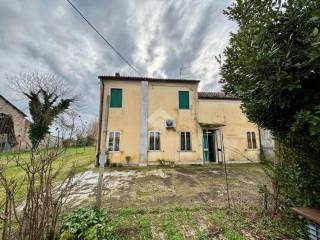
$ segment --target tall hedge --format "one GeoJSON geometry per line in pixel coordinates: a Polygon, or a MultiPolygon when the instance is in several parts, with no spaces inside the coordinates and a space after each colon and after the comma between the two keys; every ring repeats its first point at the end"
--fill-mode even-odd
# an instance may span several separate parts
{"type": "MultiPolygon", "coordinates": [[[[320,206],[320,201],[315,201],[318,190],[320,200],[320,79],[320,0],[236,0],[234,4],[225,11],[230,20],[236,21],[239,27],[237,32],[232,34],[229,45],[225,50],[221,69],[222,81],[225,91],[241,98],[243,102],[243,109],[249,119],[264,128],[270,129],[277,140],[296,153],[295,163],[291,158],[284,166],[297,167],[293,172],[302,171],[295,176],[288,180],[287,193],[296,186],[310,186],[307,192],[305,187],[297,188],[302,190],[294,196],[301,194],[305,196],[306,200],[302,202],[295,197],[290,196],[291,203],[312,206],[320,206]]],[[[290,156],[282,156],[284,160],[290,156]]]]}

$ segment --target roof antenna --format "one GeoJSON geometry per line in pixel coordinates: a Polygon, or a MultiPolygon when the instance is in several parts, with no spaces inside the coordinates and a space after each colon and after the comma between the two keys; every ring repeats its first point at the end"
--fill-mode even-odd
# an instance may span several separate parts
{"type": "Polygon", "coordinates": [[[192,75],[192,71],[191,73],[189,69],[189,72],[183,72],[186,70],[191,68],[193,66],[184,66],[184,64],[182,64],[179,70],[180,79],[182,79],[183,76],[185,79],[188,78],[188,75],[192,75]]]}
{"type": "Polygon", "coordinates": [[[182,64],[179,71],[180,77],[180,81],[182,78],[182,71],[184,66],[182,65],[184,64],[182,64]]]}

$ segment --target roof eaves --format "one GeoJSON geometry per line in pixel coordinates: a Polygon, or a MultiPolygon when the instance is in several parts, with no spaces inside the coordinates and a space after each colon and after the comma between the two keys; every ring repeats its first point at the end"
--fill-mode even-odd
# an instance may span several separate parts
{"type": "Polygon", "coordinates": [[[1,94],[0,96],[6,103],[10,105],[21,114],[25,117],[28,117],[24,112],[19,109],[8,100],[3,96],[1,94]]]}
{"type": "Polygon", "coordinates": [[[240,101],[241,99],[237,97],[230,95],[226,95],[225,93],[221,92],[198,92],[198,98],[201,99],[206,99],[223,100],[236,100],[240,101]]]}
{"type": "Polygon", "coordinates": [[[201,80],[189,79],[180,79],[164,78],[160,78],[144,77],[126,76],[114,76],[106,75],[102,75],[97,77],[101,80],[106,79],[114,80],[127,81],[127,80],[132,81],[141,81],[160,82],[175,82],[192,83],[199,83],[200,81],[201,80]]]}

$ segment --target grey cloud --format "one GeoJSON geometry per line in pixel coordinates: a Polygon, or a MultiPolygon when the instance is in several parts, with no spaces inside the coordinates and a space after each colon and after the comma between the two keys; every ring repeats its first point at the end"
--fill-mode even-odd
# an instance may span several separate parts
{"type": "MultiPolygon", "coordinates": [[[[73,0],[73,2],[122,54],[144,74],[149,74],[157,76],[179,77],[179,69],[181,65],[190,66],[188,77],[202,79],[200,88],[207,90],[216,90],[220,88],[218,81],[218,66],[213,60],[210,64],[206,62],[222,51],[228,41],[230,29],[236,29],[235,25],[222,15],[222,10],[233,1],[203,0],[174,0],[169,1],[151,0],[146,1],[112,0],[105,1],[73,0]]],[[[0,5],[0,92],[11,100],[15,101],[15,97],[5,87],[5,74],[14,75],[24,71],[42,71],[54,73],[70,84],[81,97],[82,111],[86,118],[96,117],[98,112],[99,96],[99,87],[97,75],[118,72],[124,75],[136,75],[133,71],[116,55],[106,45],[74,11],[65,0],[58,1],[38,0],[19,1],[15,0],[1,0],[0,5]]],[[[25,102],[16,102],[21,109],[28,109],[25,102]]]]}

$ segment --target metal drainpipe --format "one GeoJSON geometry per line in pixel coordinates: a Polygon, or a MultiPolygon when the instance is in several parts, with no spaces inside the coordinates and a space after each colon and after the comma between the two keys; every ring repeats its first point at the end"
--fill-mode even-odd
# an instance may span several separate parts
{"type": "Polygon", "coordinates": [[[104,90],[104,84],[103,79],[100,79],[101,86],[100,87],[100,100],[99,117],[98,134],[97,144],[96,155],[96,167],[100,166],[99,165],[99,159],[101,148],[101,144],[102,126],[102,118],[103,108],[104,90]]]}
{"type": "MultiPolygon", "coordinates": [[[[105,130],[104,128],[105,135],[104,133],[105,138],[107,137],[108,131],[108,125],[109,115],[109,111],[110,103],[109,105],[110,97],[109,93],[108,92],[106,99],[106,107],[105,124],[105,130]]],[[[109,151],[108,149],[109,145],[108,143],[106,138],[106,150],[105,149],[106,157],[106,163],[109,163],[107,162],[109,155],[109,151]],[[107,145],[108,144],[108,147],[107,145]]]]}

